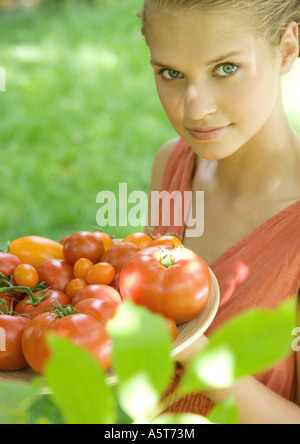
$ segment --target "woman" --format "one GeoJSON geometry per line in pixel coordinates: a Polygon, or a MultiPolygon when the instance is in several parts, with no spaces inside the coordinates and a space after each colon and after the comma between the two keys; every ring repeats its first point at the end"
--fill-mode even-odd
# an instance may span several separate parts
{"type": "MultiPolygon", "coordinates": [[[[281,78],[291,70],[299,52],[300,1],[291,0],[241,1],[223,0],[146,0],[141,16],[143,23],[143,32],[150,50],[158,92],[163,108],[180,138],[166,143],[158,152],[154,163],[150,192],[164,190],[170,192],[176,190],[193,192],[192,209],[196,204],[196,191],[203,190],[205,195],[205,234],[197,238],[186,236],[185,224],[175,226],[176,216],[168,227],[163,226],[162,218],[155,229],[157,233],[176,232],[183,236],[184,245],[199,254],[210,266],[218,278],[221,291],[221,304],[218,314],[207,335],[238,313],[250,307],[274,307],[292,294],[296,295],[300,284],[300,139],[290,126],[283,107],[280,86],[281,78]]],[[[230,394],[235,397],[242,423],[300,423],[300,358],[294,354],[263,375],[248,378],[230,389],[192,395],[174,405],[173,410],[194,412],[205,415],[214,403],[223,402],[230,394]]],[[[196,345],[179,359],[183,362],[188,361],[207,339],[203,337],[196,345]]]]}

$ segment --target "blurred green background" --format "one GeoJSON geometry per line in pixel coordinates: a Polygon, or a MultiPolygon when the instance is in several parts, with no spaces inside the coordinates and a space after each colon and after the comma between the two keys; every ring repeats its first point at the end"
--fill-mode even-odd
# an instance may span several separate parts
{"type": "MultiPolygon", "coordinates": [[[[0,8],[0,66],[6,71],[6,92],[0,92],[0,248],[5,249],[7,242],[21,236],[33,234],[58,239],[75,231],[92,229],[96,224],[96,214],[99,207],[95,198],[100,191],[111,190],[118,196],[119,183],[128,182],[128,193],[135,190],[148,191],[154,155],[161,144],[176,135],[164,114],[157,96],[147,47],[140,32],[140,22],[135,13],[142,7],[143,0],[45,0],[41,4],[11,8],[0,8]]],[[[292,73],[283,80],[285,105],[290,119],[296,130],[300,132],[300,65],[298,61],[292,73]]],[[[104,230],[121,238],[135,230],[131,227],[111,227],[104,230]]],[[[19,0],[12,0],[15,5],[19,0]]]]}

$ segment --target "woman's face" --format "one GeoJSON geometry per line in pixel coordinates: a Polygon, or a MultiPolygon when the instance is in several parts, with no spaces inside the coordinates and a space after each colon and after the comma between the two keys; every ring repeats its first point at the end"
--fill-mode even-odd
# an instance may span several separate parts
{"type": "Polygon", "coordinates": [[[146,24],[146,37],[151,53],[151,62],[154,68],[157,88],[161,102],[170,121],[180,136],[185,139],[199,156],[208,159],[222,159],[234,153],[265,128],[275,112],[276,106],[280,100],[280,62],[276,51],[262,42],[242,25],[240,21],[229,15],[218,15],[195,9],[181,9],[177,11],[150,14],[146,24]]]}

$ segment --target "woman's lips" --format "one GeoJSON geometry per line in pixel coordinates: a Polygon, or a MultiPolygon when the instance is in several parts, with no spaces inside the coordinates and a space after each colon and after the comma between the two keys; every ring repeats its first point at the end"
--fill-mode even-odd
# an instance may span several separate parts
{"type": "Polygon", "coordinates": [[[231,126],[232,125],[226,125],[228,126],[218,127],[192,128],[188,129],[188,131],[192,137],[198,140],[209,141],[217,138],[224,134],[231,126]]]}

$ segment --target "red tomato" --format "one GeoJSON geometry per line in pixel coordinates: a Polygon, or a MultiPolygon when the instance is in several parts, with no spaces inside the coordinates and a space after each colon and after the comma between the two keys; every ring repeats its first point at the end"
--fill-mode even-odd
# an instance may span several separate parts
{"type": "Polygon", "coordinates": [[[73,270],[73,266],[65,260],[51,259],[46,261],[39,265],[36,269],[38,273],[40,281],[44,281],[48,286],[54,289],[64,292],[68,283],[74,278],[73,270]]]}
{"type": "Polygon", "coordinates": [[[23,316],[15,316],[11,314],[4,314],[10,312],[5,305],[3,309],[0,308],[0,370],[11,371],[19,370],[27,366],[27,363],[23,353],[21,343],[23,332],[30,322],[30,318],[23,316]]]}
{"type": "Polygon", "coordinates": [[[174,319],[177,325],[186,322],[193,318],[203,310],[207,303],[211,292],[211,277],[209,268],[204,261],[189,249],[182,247],[177,248],[167,247],[163,248],[158,247],[150,247],[137,253],[126,261],[121,270],[119,283],[121,296],[124,300],[130,298],[136,303],[147,307],[154,312],[160,313],[165,316],[174,319]]]}
{"type": "Polygon", "coordinates": [[[116,274],[114,279],[110,285],[111,285],[118,290],[119,288],[119,276],[121,269],[123,265],[129,257],[140,251],[140,248],[136,245],[130,242],[121,242],[123,243],[116,244],[107,250],[101,258],[101,262],[106,262],[111,264],[115,269],[116,274]]]}
{"type": "Polygon", "coordinates": [[[75,305],[74,309],[76,313],[82,313],[87,314],[91,316],[101,323],[105,328],[107,323],[115,314],[118,306],[115,302],[106,300],[96,299],[89,298],[81,301],[75,305]]]}
{"type": "Polygon", "coordinates": [[[168,317],[164,317],[169,332],[173,341],[178,337],[178,331],[177,326],[174,320],[168,317]]]}
{"type": "Polygon", "coordinates": [[[122,302],[120,293],[112,287],[108,285],[102,284],[96,284],[92,285],[89,285],[80,290],[72,299],[72,305],[75,306],[82,300],[91,298],[104,300],[111,301],[118,305],[122,302]]]}
{"type": "Polygon", "coordinates": [[[86,258],[90,260],[94,263],[99,262],[105,250],[102,240],[94,233],[81,231],[68,236],[64,243],[63,248],[63,253],[66,260],[73,265],[75,264],[78,259],[82,258],[86,258]]]}
{"type": "Polygon", "coordinates": [[[20,264],[21,264],[21,260],[16,256],[12,254],[4,252],[0,252],[0,271],[4,276],[8,276],[13,275],[13,273],[16,267],[20,264]]]}
{"type": "Polygon", "coordinates": [[[57,290],[48,289],[43,291],[38,291],[33,294],[34,298],[28,295],[20,302],[15,306],[15,312],[19,314],[25,314],[29,316],[33,319],[41,313],[50,308],[57,305],[57,301],[62,306],[71,304],[71,299],[65,294],[57,290]]]}
{"type": "Polygon", "coordinates": [[[37,236],[29,236],[17,239],[10,243],[9,253],[13,254],[19,258],[22,262],[36,267],[46,260],[51,259],[63,259],[63,246],[53,240],[37,236]]]}
{"type": "Polygon", "coordinates": [[[104,327],[95,319],[89,315],[80,313],[76,314],[69,308],[65,309],[66,314],[62,317],[58,317],[55,312],[45,312],[33,319],[23,333],[22,342],[22,349],[25,357],[30,367],[38,373],[44,374],[45,366],[50,356],[50,351],[46,341],[48,332],[52,332],[62,337],[70,339],[73,343],[89,351],[103,369],[106,370],[111,366],[111,341],[104,327]]]}

